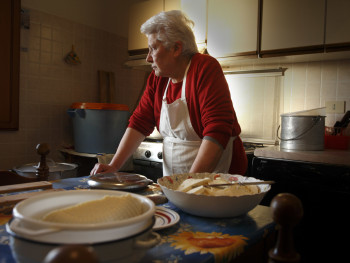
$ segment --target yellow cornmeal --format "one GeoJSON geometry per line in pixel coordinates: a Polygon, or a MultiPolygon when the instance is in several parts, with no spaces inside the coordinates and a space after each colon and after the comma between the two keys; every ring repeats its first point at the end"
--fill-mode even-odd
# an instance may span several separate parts
{"type": "Polygon", "coordinates": [[[50,222],[61,223],[84,224],[103,223],[126,219],[137,216],[143,213],[142,202],[129,194],[118,196],[107,195],[101,199],[83,202],[72,206],[52,211],[43,216],[42,220],[50,222]]]}

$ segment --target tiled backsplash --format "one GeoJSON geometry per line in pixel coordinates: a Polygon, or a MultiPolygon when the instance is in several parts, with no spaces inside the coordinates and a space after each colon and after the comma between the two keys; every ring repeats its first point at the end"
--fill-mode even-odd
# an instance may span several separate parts
{"type": "MultiPolygon", "coordinates": [[[[265,77],[234,79],[227,78],[232,92],[232,100],[242,127],[242,136],[255,138],[274,139],[276,135],[276,127],[278,127],[278,123],[273,124],[273,114],[271,114],[273,106],[273,97],[276,93],[276,89],[279,89],[281,98],[280,102],[281,108],[278,114],[311,109],[325,106],[326,101],[345,101],[346,105],[346,111],[350,110],[350,60],[336,60],[334,61],[324,61],[303,63],[258,65],[246,65],[233,68],[235,70],[246,70],[261,69],[265,68],[274,69],[281,67],[287,69],[284,76],[280,77],[280,82],[276,87],[275,77],[265,77]],[[239,107],[244,104],[246,108],[241,115],[239,107]],[[247,100],[242,103],[242,98],[247,100]]],[[[326,126],[332,126],[343,117],[344,113],[340,114],[327,114],[326,119],[326,126]]],[[[277,115],[277,122],[281,118],[277,115]]]]}
{"type": "Polygon", "coordinates": [[[132,110],[144,84],[145,72],[123,68],[122,64],[127,60],[127,39],[110,33],[83,25],[52,15],[34,10],[29,10],[30,16],[30,28],[27,32],[22,30],[22,47],[26,47],[28,51],[21,51],[20,62],[20,125],[18,131],[0,131],[0,170],[7,169],[24,164],[40,161],[35,149],[37,144],[44,142],[49,143],[51,151],[48,157],[56,161],[62,161],[62,157],[58,150],[64,145],[73,144],[73,138],[71,124],[67,111],[72,102],[98,102],[98,70],[114,72],[115,80],[116,97],[113,103],[126,104],[132,110]],[[64,62],[64,57],[71,49],[73,44],[82,64],[80,65],[70,65],[64,62]]]}

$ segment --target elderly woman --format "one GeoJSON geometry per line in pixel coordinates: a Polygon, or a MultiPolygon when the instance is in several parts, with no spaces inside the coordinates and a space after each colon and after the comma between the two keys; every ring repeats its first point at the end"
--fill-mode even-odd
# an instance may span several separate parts
{"type": "Polygon", "coordinates": [[[218,62],[212,57],[198,53],[194,35],[191,28],[193,24],[181,11],[174,10],[166,12],[162,12],[149,19],[141,26],[141,30],[148,38],[149,52],[146,59],[152,66],[153,70],[148,79],[146,88],[138,106],[131,117],[126,131],[112,160],[109,165],[96,164],[90,174],[118,171],[140,144],[153,130],[155,125],[163,138],[163,176],[179,173],[196,172],[216,172],[240,174],[244,174],[247,166],[247,161],[244,149],[239,135],[241,130],[231,100],[228,85],[218,62]]]}

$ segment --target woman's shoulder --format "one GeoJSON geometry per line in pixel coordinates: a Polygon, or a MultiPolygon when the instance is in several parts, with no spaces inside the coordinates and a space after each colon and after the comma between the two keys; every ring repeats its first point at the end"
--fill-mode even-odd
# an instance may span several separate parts
{"type": "Polygon", "coordinates": [[[214,74],[215,72],[215,74],[222,71],[221,66],[217,60],[213,57],[209,55],[205,54],[197,53],[192,58],[192,63],[194,67],[194,72],[199,72],[203,73],[208,74],[208,72],[212,72],[214,74]]]}
{"type": "Polygon", "coordinates": [[[213,57],[208,54],[205,54],[197,53],[192,57],[192,61],[200,63],[214,64],[218,66],[220,66],[219,62],[213,57]]]}
{"type": "Polygon", "coordinates": [[[207,54],[195,53],[197,54],[193,55],[192,60],[193,64],[200,68],[201,69],[206,68],[210,68],[212,69],[217,68],[221,68],[221,67],[218,61],[213,57],[207,54]]]}

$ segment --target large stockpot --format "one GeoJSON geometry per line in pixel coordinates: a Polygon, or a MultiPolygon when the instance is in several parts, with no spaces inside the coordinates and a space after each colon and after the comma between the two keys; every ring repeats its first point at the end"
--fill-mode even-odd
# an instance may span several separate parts
{"type": "Polygon", "coordinates": [[[71,117],[73,126],[74,140],[75,151],[82,153],[101,153],[114,154],[127,127],[129,117],[130,117],[128,105],[107,103],[73,103],[68,110],[67,113],[71,117]]]}
{"type": "MultiPolygon", "coordinates": [[[[160,239],[160,235],[152,231],[152,225],[142,232],[136,235],[120,240],[112,242],[108,242],[97,244],[91,244],[91,246],[95,251],[100,263],[127,263],[140,262],[147,250],[159,243],[160,239]]],[[[11,234],[9,238],[11,251],[13,256],[18,263],[35,263],[42,262],[46,256],[51,250],[60,246],[60,244],[49,244],[40,242],[36,242],[16,236],[15,234],[11,234]]]]}

